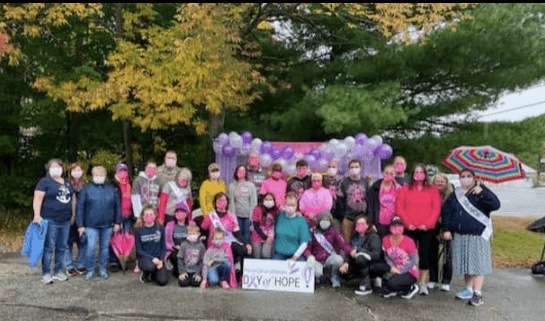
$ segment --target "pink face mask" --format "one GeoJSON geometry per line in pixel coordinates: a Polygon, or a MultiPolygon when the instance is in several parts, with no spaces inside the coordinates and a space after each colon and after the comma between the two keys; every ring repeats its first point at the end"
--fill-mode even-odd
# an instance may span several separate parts
{"type": "Polygon", "coordinates": [[[406,168],[406,165],[402,164],[395,164],[394,166],[397,173],[401,173],[405,172],[406,168]]]}
{"type": "Polygon", "coordinates": [[[222,199],[221,199],[217,201],[216,204],[217,209],[221,211],[225,211],[227,207],[227,201],[222,199]]]}
{"type": "Polygon", "coordinates": [[[384,175],[384,181],[389,182],[393,182],[394,178],[394,175],[390,173],[388,173],[384,175]]]}
{"type": "Polygon", "coordinates": [[[356,224],[355,230],[359,233],[365,233],[367,231],[368,227],[365,223],[360,223],[356,224]]]}
{"type": "Polygon", "coordinates": [[[245,178],[246,176],[246,170],[242,168],[237,171],[237,176],[240,180],[240,178],[245,178]]]}
{"type": "Polygon", "coordinates": [[[425,174],[423,173],[415,173],[414,176],[414,180],[418,182],[421,182],[425,180],[425,174]]]}
{"type": "Polygon", "coordinates": [[[273,179],[278,180],[282,178],[282,173],[278,171],[274,171],[272,174],[273,179]]]}
{"type": "Polygon", "coordinates": [[[307,173],[307,169],[305,168],[299,168],[301,169],[297,169],[297,175],[300,177],[304,177],[307,173]]]}
{"type": "Polygon", "coordinates": [[[146,224],[150,224],[154,223],[155,219],[155,216],[153,215],[145,215],[143,219],[146,224]]]}
{"type": "Polygon", "coordinates": [[[249,159],[249,165],[253,167],[258,167],[259,163],[259,161],[257,157],[253,157],[249,159]]]}
{"type": "Polygon", "coordinates": [[[178,212],[177,212],[175,216],[178,221],[183,220],[185,220],[186,216],[186,213],[180,211],[178,212]]]}
{"type": "Polygon", "coordinates": [[[120,170],[122,171],[117,172],[117,176],[121,179],[124,180],[128,178],[128,172],[124,170],[120,170]]]}
{"type": "Polygon", "coordinates": [[[182,188],[183,188],[187,187],[188,183],[188,181],[186,180],[180,180],[179,182],[178,180],[178,185],[182,188]]]}
{"type": "Polygon", "coordinates": [[[313,181],[312,183],[312,187],[315,189],[320,189],[322,186],[322,182],[320,181],[313,181]]]}
{"type": "Polygon", "coordinates": [[[154,176],[155,176],[156,172],[156,169],[152,168],[148,169],[145,171],[146,175],[150,178],[154,176]]]}
{"type": "Polygon", "coordinates": [[[390,229],[391,234],[395,235],[399,235],[403,234],[404,229],[403,226],[399,225],[394,225],[396,226],[391,226],[390,229]]]}

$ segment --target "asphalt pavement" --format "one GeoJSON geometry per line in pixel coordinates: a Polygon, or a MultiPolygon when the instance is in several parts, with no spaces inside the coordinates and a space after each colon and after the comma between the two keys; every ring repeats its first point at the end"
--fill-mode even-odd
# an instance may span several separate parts
{"type": "Polygon", "coordinates": [[[496,320],[545,320],[545,278],[533,276],[527,269],[495,269],[492,275],[485,279],[484,293],[485,305],[478,307],[468,306],[467,302],[454,299],[455,291],[462,287],[462,278],[454,278],[451,292],[432,290],[429,296],[416,295],[412,300],[397,298],[382,298],[374,294],[366,296],[356,296],[350,284],[345,284],[339,289],[333,289],[328,285],[319,285],[314,294],[235,290],[226,290],[215,288],[203,290],[198,288],[186,289],[179,288],[174,278],[164,287],[141,283],[138,276],[129,271],[125,274],[120,272],[110,274],[108,281],[97,278],[89,282],[84,281],[83,276],[72,278],[68,281],[45,285],[40,282],[40,268],[30,268],[18,253],[10,253],[0,256],[0,320],[338,320],[477,320],[481,321],[496,320]]]}

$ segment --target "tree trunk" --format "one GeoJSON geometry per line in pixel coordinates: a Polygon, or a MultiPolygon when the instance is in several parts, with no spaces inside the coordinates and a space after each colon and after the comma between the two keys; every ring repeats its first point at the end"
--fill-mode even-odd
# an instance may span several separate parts
{"type": "Polygon", "coordinates": [[[224,107],[221,112],[222,113],[216,114],[209,114],[209,141],[207,142],[208,146],[207,150],[208,152],[208,159],[210,163],[215,161],[215,154],[213,150],[212,143],[213,139],[217,137],[224,129],[225,118],[226,112],[224,107]]]}

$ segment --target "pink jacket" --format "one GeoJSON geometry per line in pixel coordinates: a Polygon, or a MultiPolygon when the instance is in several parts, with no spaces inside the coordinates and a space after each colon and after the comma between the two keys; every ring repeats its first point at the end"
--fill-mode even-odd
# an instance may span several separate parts
{"type": "MultiPolygon", "coordinates": [[[[236,278],[235,271],[233,256],[230,243],[225,241],[224,241],[221,246],[220,248],[224,250],[226,254],[226,255],[229,259],[230,264],[229,283],[230,287],[232,288],[236,288],[237,286],[237,282],[236,278]]],[[[208,267],[206,266],[206,262],[203,262],[202,274],[203,278],[207,279],[207,275],[208,267]]],[[[205,259],[207,256],[208,250],[206,251],[204,255],[205,259]]],[[[210,248],[216,248],[213,244],[210,248]]],[[[207,285],[209,285],[208,282],[207,285]]]]}
{"type": "Polygon", "coordinates": [[[331,193],[328,189],[322,187],[318,191],[312,188],[307,190],[303,193],[299,202],[299,208],[302,213],[309,224],[310,227],[316,227],[315,218],[322,212],[330,212],[333,204],[333,199],[331,193]]]}
{"type": "Polygon", "coordinates": [[[282,207],[285,203],[285,197],[286,193],[287,185],[286,181],[282,179],[276,180],[269,178],[262,182],[259,194],[264,195],[269,192],[273,194],[275,198],[277,207],[282,207]]]}

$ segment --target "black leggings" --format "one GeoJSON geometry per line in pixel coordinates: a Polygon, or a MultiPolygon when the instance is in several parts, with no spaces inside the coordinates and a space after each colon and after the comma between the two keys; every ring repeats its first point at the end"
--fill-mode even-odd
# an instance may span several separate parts
{"type": "Polygon", "coordinates": [[[420,231],[422,230],[417,230],[413,231],[407,231],[407,235],[412,238],[415,242],[418,249],[419,261],[419,270],[430,270],[430,262],[437,261],[437,254],[431,252],[432,240],[434,238],[435,234],[434,230],[420,231]]]}
{"type": "Polygon", "coordinates": [[[200,285],[200,281],[202,281],[202,277],[201,280],[197,280],[196,278],[198,275],[198,273],[188,273],[186,278],[182,281],[183,280],[179,280],[178,283],[180,287],[186,287],[190,286],[193,287],[197,287],[200,285]]]}
{"type": "Polygon", "coordinates": [[[239,259],[241,263],[241,272],[243,271],[243,267],[244,259],[250,257],[247,252],[246,246],[233,241],[231,244],[231,251],[232,249],[234,263],[236,263],[239,259]]]}
{"type": "Polygon", "coordinates": [[[444,244],[443,255],[442,277],[441,284],[450,284],[452,279],[453,274],[452,253],[452,241],[446,241],[442,240],[437,236],[432,239],[432,244],[430,249],[431,253],[431,258],[436,258],[438,259],[433,259],[430,263],[429,273],[430,277],[430,282],[439,283],[439,248],[440,244],[444,244]]]}
{"type": "Polygon", "coordinates": [[[376,263],[371,266],[371,274],[378,276],[383,277],[382,286],[387,288],[391,292],[396,292],[401,293],[409,291],[413,285],[418,281],[414,276],[409,273],[395,274],[390,273],[391,267],[386,263],[376,263]]]}
{"type": "Polygon", "coordinates": [[[151,274],[152,278],[157,285],[163,286],[169,283],[169,275],[168,271],[164,265],[161,269],[157,269],[155,265],[151,259],[145,258],[138,258],[138,264],[145,278],[146,276],[151,274]]]}

